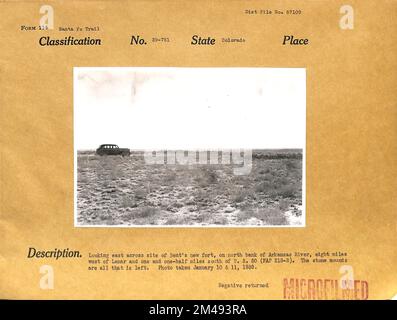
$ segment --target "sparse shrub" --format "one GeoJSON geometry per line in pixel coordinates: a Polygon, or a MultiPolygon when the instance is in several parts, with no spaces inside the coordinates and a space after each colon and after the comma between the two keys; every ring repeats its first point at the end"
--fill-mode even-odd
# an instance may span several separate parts
{"type": "Polygon", "coordinates": [[[288,222],[286,217],[283,212],[276,208],[265,208],[261,209],[253,210],[254,216],[259,219],[265,222],[266,224],[271,225],[286,225],[288,222]]]}
{"type": "Polygon", "coordinates": [[[261,169],[259,172],[259,174],[264,175],[262,174],[266,174],[270,172],[270,169],[268,168],[264,169],[261,169]]]}
{"type": "Polygon", "coordinates": [[[108,225],[118,225],[119,223],[119,221],[115,219],[111,218],[108,218],[102,222],[103,224],[108,225]]]}
{"type": "Polygon", "coordinates": [[[237,221],[242,221],[247,220],[252,217],[253,217],[253,214],[251,209],[245,208],[245,209],[239,212],[237,216],[237,221]]]}
{"type": "Polygon", "coordinates": [[[204,213],[202,213],[197,216],[196,221],[200,223],[207,222],[208,222],[209,218],[210,220],[212,216],[210,213],[206,212],[204,213]]]}
{"type": "Polygon", "coordinates": [[[286,185],[282,186],[276,190],[276,194],[285,198],[294,197],[295,195],[295,191],[296,191],[293,185],[286,185]]]}
{"type": "Polygon", "coordinates": [[[115,180],[119,178],[122,174],[122,170],[119,167],[115,166],[117,167],[113,167],[110,172],[110,176],[112,180],[115,180]]]}
{"type": "Polygon", "coordinates": [[[251,218],[256,218],[262,221],[268,225],[284,225],[288,224],[288,220],[284,214],[280,209],[271,207],[269,208],[249,208],[243,211],[241,211],[237,217],[237,221],[242,221],[247,220],[251,218]]]}
{"type": "Polygon", "coordinates": [[[180,223],[178,223],[179,219],[175,217],[172,217],[168,219],[165,223],[167,225],[176,225],[180,223]]]}
{"type": "Polygon", "coordinates": [[[192,224],[192,221],[186,216],[180,216],[176,217],[171,217],[164,223],[167,225],[187,225],[192,224]]]}
{"type": "Polygon", "coordinates": [[[286,168],[287,170],[291,170],[299,168],[298,167],[298,163],[295,161],[290,159],[285,162],[286,168]]]}
{"type": "Polygon", "coordinates": [[[285,177],[276,177],[272,179],[270,176],[266,176],[266,179],[257,185],[255,187],[255,192],[259,193],[263,193],[267,194],[271,196],[280,196],[285,198],[294,197],[297,191],[294,185],[292,185],[289,179],[285,177]]]}
{"type": "Polygon", "coordinates": [[[273,188],[273,184],[271,182],[267,181],[264,181],[259,184],[255,186],[255,191],[258,192],[266,193],[270,192],[273,188]]]}
{"type": "Polygon", "coordinates": [[[169,183],[171,183],[175,181],[177,176],[175,171],[170,171],[169,173],[168,171],[164,178],[164,182],[168,184],[169,183]]]}
{"type": "Polygon", "coordinates": [[[134,211],[134,216],[140,218],[144,218],[151,217],[159,213],[159,209],[154,207],[142,207],[144,208],[140,208],[134,211]]]}
{"type": "Polygon", "coordinates": [[[175,208],[180,208],[184,206],[182,203],[178,202],[174,202],[173,205],[175,208]]]}
{"type": "Polygon", "coordinates": [[[125,220],[129,221],[134,220],[134,223],[139,224],[152,224],[152,223],[160,212],[161,211],[157,208],[147,206],[149,207],[136,208],[131,211],[128,212],[123,215],[123,220],[125,220]]]}
{"type": "Polygon", "coordinates": [[[121,181],[119,184],[120,187],[123,188],[128,188],[130,185],[127,181],[123,180],[125,181],[121,181]]]}
{"type": "Polygon", "coordinates": [[[186,193],[182,192],[181,192],[179,193],[178,193],[176,197],[179,199],[182,199],[186,197],[187,196],[186,193]]]}
{"type": "Polygon", "coordinates": [[[218,176],[215,170],[208,168],[202,168],[199,174],[195,179],[195,180],[199,185],[201,187],[205,187],[209,185],[210,184],[214,184],[218,182],[218,176]]]}
{"type": "Polygon", "coordinates": [[[285,212],[288,208],[289,210],[290,205],[291,205],[290,201],[283,199],[281,199],[278,204],[279,209],[285,212]]]}
{"type": "Polygon", "coordinates": [[[78,180],[78,184],[86,184],[90,181],[89,180],[88,178],[84,176],[85,177],[80,177],[79,175],[78,180]]]}
{"type": "Polygon", "coordinates": [[[218,182],[218,176],[216,172],[217,171],[211,170],[210,169],[206,171],[206,175],[209,183],[212,184],[213,184],[218,182]]]}
{"type": "Polygon", "coordinates": [[[274,209],[270,208],[266,210],[265,209],[260,211],[262,211],[261,213],[263,216],[263,218],[262,218],[267,224],[272,225],[284,225],[288,224],[288,221],[284,213],[279,210],[275,208],[274,209]]]}
{"type": "Polygon", "coordinates": [[[220,216],[222,217],[216,217],[218,218],[214,219],[213,223],[219,225],[227,225],[228,223],[228,219],[226,217],[220,216]]]}
{"type": "Polygon", "coordinates": [[[240,195],[236,195],[233,200],[234,203],[240,203],[244,201],[245,200],[245,196],[242,194],[238,194],[240,195]]]}
{"type": "Polygon", "coordinates": [[[274,180],[275,185],[279,187],[283,185],[287,185],[289,183],[289,179],[287,177],[282,176],[278,177],[278,178],[274,180]]]}
{"type": "Polygon", "coordinates": [[[273,177],[270,175],[266,174],[262,179],[264,181],[272,181],[273,177]]]}
{"type": "Polygon", "coordinates": [[[147,194],[147,190],[143,189],[136,189],[134,192],[134,197],[139,200],[142,200],[146,198],[147,194]]]}
{"type": "Polygon", "coordinates": [[[137,207],[137,204],[133,197],[128,196],[124,196],[122,199],[121,204],[122,207],[126,208],[130,208],[137,207]]]}
{"type": "Polygon", "coordinates": [[[232,200],[235,203],[239,203],[243,202],[246,198],[247,194],[244,192],[240,192],[236,194],[232,200]]]}

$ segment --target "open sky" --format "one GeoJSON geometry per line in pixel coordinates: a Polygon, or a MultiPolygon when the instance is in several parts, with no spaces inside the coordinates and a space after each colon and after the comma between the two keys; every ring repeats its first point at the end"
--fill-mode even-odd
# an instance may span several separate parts
{"type": "Polygon", "coordinates": [[[74,68],[74,121],[75,149],[96,149],[101,144],[110,143],[133,149],[217,149],[240,148],[262,149],[271,148],[303,148],[305,144],[306,106],[306,73],[304,68],[163,68],[108,67],[104,68],[74,68]]]}

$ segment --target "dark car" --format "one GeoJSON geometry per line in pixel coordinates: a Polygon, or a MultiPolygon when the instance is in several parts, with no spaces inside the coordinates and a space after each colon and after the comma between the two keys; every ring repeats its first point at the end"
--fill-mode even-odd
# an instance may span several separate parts
{"type": "Polygon", "coordinates": [[[99,155],[116,155],[129,156],[130,154],[130,150],[126,148],[119,148],[119,146],[114,144],[101,144],[97,150],[96,148],[96,154],[99,155]]]}

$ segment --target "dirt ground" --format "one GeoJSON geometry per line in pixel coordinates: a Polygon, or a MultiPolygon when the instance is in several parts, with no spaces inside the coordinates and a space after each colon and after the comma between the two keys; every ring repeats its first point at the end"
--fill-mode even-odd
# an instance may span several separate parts
{"type": "Polygon", "coordinates": [[[146,164],[141,151],[133,151],[130,157],[112,156],[98,156],[92,151],[77,151],[77,225],[92,225],[133,226],[137,225],[194,226],[259,226],[304,225],[304,219],[302,212],[302,150],[253,150],[252,169],[250,174],[239,176],[232,174],[236,165],[174,165],[164,164],[158,165],[146,164]]]}

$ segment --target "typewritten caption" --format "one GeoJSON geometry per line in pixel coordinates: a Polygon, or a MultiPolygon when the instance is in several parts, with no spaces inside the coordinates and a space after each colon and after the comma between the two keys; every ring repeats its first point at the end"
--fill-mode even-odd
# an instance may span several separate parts
{"type": "Polygon", "coordinates": [[[254,271],[264,265],[275,264],[314,264],[337,263],[348,263],[348,256],[347,252],[337,251],[324,251],[320,252],[240,252],[226,253],[204,252],[153,252],[149,253],[137,252],[91,252],[88,254],[87,267],[89,271],[147,271],[151,270],[168,271],[229,271],[233,272],[244,271],[254,271]]]}

